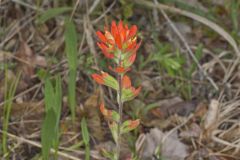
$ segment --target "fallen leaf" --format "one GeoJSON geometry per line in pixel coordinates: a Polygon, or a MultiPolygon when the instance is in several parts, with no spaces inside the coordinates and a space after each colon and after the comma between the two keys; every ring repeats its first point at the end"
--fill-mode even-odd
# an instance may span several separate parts
{"type": "Polygon", "coordinates": [[[160,107],[156,108],[150,111],[156,116],[159,116],[161,119],[162,117],[166,118],[172,115],[176,114],[182,116],[187,116],[191,113],[195,111],[198,105],[198,102],[196,100],[188,101],[183,101],[177,97],[176,98],[163,100],[158,102],[160,107]]]}
{"type": "Polygon", "coordinates": [[[105,132],[104,131],[101,124],[100,112],[99,107],[100,103],[99,102],[99,94],[97,90],[95,93],[88,98],[85,102],[83,106],[84,110],[85,113],[87,117],[86,118],[88,125],[90,134],[98,140],[100,141],[104,139],[105,132]]]}
{"type": "Polygon", "coordinates": [[[18,65],[18,70],[21,71],[24,78],[24,79],[28,80],[35,74],[34,71],[35,67],[37,66],[46,67],[47,65],[47,63],[45,57],[38,55],[37,56],[34,52],[25,41],[22,41],[18,50],[16,54],[16,57],[20,63],[18,65]]]}
{"type": "Polygon", "coordinates": [[[204,129],[208,130],[210,128],[214,126],[217,121],[219,109],[219,102],[217,100],[213,99],[214,100],[211,100],[208,111],[206,114],[205,118],[204,119],[204,129]]]}
{"type": "Polygon", "coordinates": [[[199,137],[202,131],[199,125],[195,123],[192,123],[189,128],[188,130],[184,131],[181,132],[179,136],[187,139],[190,138],[195,137],[195,138],[199,137]]]}
{"type": "Polygon", "coordinates": [[[169,133],[164,133],[160,130],[156,128],[150,130],[150,133],[147,133],[145,136],[145,141],[143,145],[142,151],[140,155],[141,159],[144,160],[152,160],[154,156],[159,156],[157,155],[155,155],[157,147],[160,147],[160,156],[165,160],[184,160],[185,156],[186,158],[188,154],[187,150],[187,146],[181,142],[178,138],[177,133],[175,132],[169,135],[167,135],[169,133]]]}

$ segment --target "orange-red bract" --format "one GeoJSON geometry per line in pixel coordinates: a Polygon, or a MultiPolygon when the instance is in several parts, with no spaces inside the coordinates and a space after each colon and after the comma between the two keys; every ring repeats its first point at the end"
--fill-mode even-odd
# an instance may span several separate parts
{"type": "Polygon", "coordinates": [[[104,103],[101,103],[100,108],[101,113],[105,116],[109,118],[110,117],[112,117],[112,111],[111,110],[107,110],[104,105],[104,103]]]}
{"type": "Polygon", "coordinates": [[[105,81],[103,80],[109,75],[107,73],[103,72],[101,75],[97,74],[92,74],[92,78],[98,83],[100,84],[104,84],[105,81]]]}
{"type": "Polygon", "coordinates": [[[122,79],[122,84],[123,88],[127,88],[131,87],[131,82],[130,78],[126,75],[124,75],[122,79]]]}
{"type": "Polygon", "coordinates": [[[134,25],[130,27],[130,30],[126,24],[125,26],[121,20],[118,24],[118,26],[115,21],[112,21],[111,26],[111,30],[107,29],[107,27],[105,27],[105,30],[103,34],[101,31],[97,31],[96,33],[100,41],[97,44],[102,51],[103,53],[106,57],[111,59],[115,57],[116,58],[117,58],[115,54],[118,50],[122,54],[128,53],[132,54],[136,54],[136,52],[140,45],[140,43],[137,43],[137,39],[136,35],[137,31],[137,27],[138,26],[134,25]]]}
{"type": "Polygon", "coordinates": [[[134,120],[130,121],[130,123],[128,127],[130,128],[128,129],[134,129],[140,124],[140,120],[138,119],[136,120],[134,120]]]}

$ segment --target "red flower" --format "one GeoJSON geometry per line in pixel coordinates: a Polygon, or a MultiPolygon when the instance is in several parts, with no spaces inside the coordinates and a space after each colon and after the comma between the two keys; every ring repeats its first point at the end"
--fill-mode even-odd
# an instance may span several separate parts
{"type": "Polygon", "coordinates": [[[117,25],[115,21],[112,21],[111,27],[111,31],[106,28],[108,27],[105,27],[105,29],[104,33],[97,31],[96,33],[101,42],[99,42],[97,43],[99,47],[102,51],[104,55],[108,58],[118,58],[119,56],[120,55],[116,55],[120,49],[120,54],[130,53],[130,55],[133,54],[135,54],[140,45],[140,43],[137,43],[137,39],[136,35],[137,31],[137,27],[138,26],[134,25],[130,27],[130,30],[126,24],[125,26],[121,20],[118,25],[117,25]]]}

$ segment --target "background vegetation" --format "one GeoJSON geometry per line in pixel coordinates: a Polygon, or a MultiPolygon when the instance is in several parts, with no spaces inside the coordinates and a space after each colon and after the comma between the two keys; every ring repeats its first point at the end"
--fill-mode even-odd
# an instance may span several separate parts
{"type": "Polygon", "coordinates": [[[240,69],[239,65],[240,55],[239,47],[240,39],[240,0],[87,0],[24,0],[1,0],[0,5],[0,138],[0,158],[5,159],[70,159],[74,160],[87,159],[103,159],[104,154],[115,146],[109,129],[99,110],[100,99],[104,99],[110,108],[116,109],[115,94],[106,88],[97,86],[91,78],[91,74],[102,68],[108,70],[109,61],[102,59],[103,55],[97,45],[96,31],[109,26],[112,20],[118,21],[122,20],[128,25],[137,24],[139,32],[138,37],[143,41],[136,60],[131,70],[131,77],[136,85],[142,85],[142,92],[134,101],[124,104],[124,119],[141,119],[140,127],[127,135],[123,139],[121,155],[123,160],[128,158],[145,160],[152,159],[181,160],[185,159],[236,160],[240,158],[240,125],[239,121],[240,111],[240,69]]]}

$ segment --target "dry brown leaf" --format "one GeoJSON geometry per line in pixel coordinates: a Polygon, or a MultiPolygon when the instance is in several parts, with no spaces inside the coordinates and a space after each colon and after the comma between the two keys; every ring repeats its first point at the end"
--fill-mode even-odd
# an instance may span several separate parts
{"type": "Polygon", "coordinates": [[[156,128],[150,130],[150,133],[146,134],[145,137],[145,141],[143,145],[142,151],[140,155],[141,159],[144,160],[152,160],[157,148],[160,147],[161,158],[162,158],[165,160],[184,160],[185,156],[186,158],[188,154],[187,150],[187,146],[184,144],[179,140],[176,132],[166,137],[167,133],[164,133],[160,130],[156,128]],[[162,140],[165,139],[164,141],[162,140]]]}
{"type": "Polygon", "coordinates": [[[16,54],[17,59],[20,61],[18,68],[23,74],[26,79],[26,77],[28,78],[34,75],[34,70],[37,65],[42,67],[46,67],[47,65],[47,63],[45,57],[38,55],[37,56],[34,52],[25,41],[22,41],[20,45],[20,47],[16,54]]]}
{"type": "Polygon", "coordinates": [[[191,127],[186,131],[182,131],[180,134],[180,137],[186,138],[199,137],[202,131],[199,125],[195,123],[193,123],[189,126],[191,127]]]}
{"type": "Polygon", "coordinates": [[[219,108],[219,102],[217,100],[213,99],[212,99],[209,106],[208,112],[207,112],[205,117],[204,120],[204,129],[206,129],[206,130],[213,127],[216,124],[218,116],[219,108]]]}
{"type": "Polygon", "coordinates": [[[105,134],[103,129],[101,125],[101,120],[99,110],[99,94],[100,93],[96,92],[88,98],[85,102],[83,106],[84,106],[84,112],[85,112],[87,117],[86,117],[88,125],[91,135],[95,137],[96,139],[100,141],[104,139],[104,134],[105,134]]]}
{"type": "Polygon", "coordinates": [[[198,102],[196,100],[188,101],[182,101],[176,97],[177,98],[163,100],[158,102],[160,105],[160,107],[152,110],[151,112],[155,115],[159,115],[160,119],[162,117],[166,118],[172,115],[176,114],[182,116],[187,116],[191,113],[195,111],[198,105],[198,102]]]}

